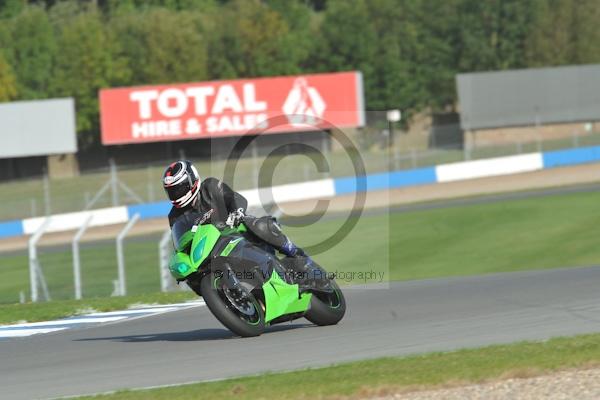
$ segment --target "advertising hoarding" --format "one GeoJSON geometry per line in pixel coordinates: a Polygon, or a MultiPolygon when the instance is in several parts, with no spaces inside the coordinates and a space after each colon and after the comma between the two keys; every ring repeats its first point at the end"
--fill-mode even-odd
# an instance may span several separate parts
{"type": "Polygon", "coordinates": [[[77,146],[75,122],[75,104],[72,98],[31,101],[23,101],[0,104],[0,130],[2,141],[0,148],[0,158],[6,158],[40,156],[56,154],[68,154],[77,152],[77,146]]]}
{"type": "Polygon", "coordinates": [[[105,89],[100,92],[102,144],[108,145],[180,140],[243,135],[249,133],[277,133],[320,129],[319,120],[339,128],[364,126],[364,106],[362,86],[362,75],[358,72],[335,73],[179,84],[105,89]]]}

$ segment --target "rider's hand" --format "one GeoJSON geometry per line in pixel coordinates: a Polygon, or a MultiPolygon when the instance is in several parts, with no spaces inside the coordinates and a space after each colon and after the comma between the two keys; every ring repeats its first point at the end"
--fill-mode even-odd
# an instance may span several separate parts
{"type": "Polygon", "coordinates": [[[225,224],[232,228],[239,226],[239,225],[242,221],[245,215],[243,210],[244,209],[240,208],[230,213],[225,224]]]}

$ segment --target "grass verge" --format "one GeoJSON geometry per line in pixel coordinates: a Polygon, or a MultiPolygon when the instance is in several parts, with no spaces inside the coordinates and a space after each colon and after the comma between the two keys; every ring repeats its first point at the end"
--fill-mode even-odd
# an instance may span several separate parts
{"type": "Polygon", "coordinates": [[[123,400],[180,400],[204,398],[235,399],[281,399],[368,398],[392,393],[433,388],[444,386],[481,382],[497,379],[534,376],[565,369],[590,367],[600,365],[600,334],[558,338],[542,342],[525,342],[514,344],[398,358],[386,358],[350,363],[331,367],[272,374],[149,390],[127,391],[92,397],[82,397],[78,399],[123,400]]]}
{"type": "Polygon", "coordinates": [[[0,324],[7,324],[25,320],[29,322],[42,321],[66,317],[88,312],[93,309],[102,312],[127,309],[130,306],[136,304],[167,304],[180,302],[196,298],[195,294],[188,292],[178,292],[174,293],[153,293],[149,294],[123,297],[97,298],[93,298],[81,300],[62,300],[43,303],[11,304],[0,304],[0,324]]]}

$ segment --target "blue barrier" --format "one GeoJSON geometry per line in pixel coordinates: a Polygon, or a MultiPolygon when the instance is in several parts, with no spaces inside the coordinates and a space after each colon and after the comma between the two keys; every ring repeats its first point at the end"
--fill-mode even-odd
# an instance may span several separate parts
{"type": "Polygon", "coordinates": [[[561,150],[542,153],[543,161],[543,168],[552,168],[556,167],[581,164],[600,161],[600,146],[596,146],[594,147],[588,147],[576,149],[561,150]]]}
{"type": "Polygon", "coordinates": [[[12,221],[8,221],[0,223],[0,237],[22,236],[24,233],[22,221],[18,220],[14,220],[12,221]]]}
{"type": "Polygon", "coordinates": [[[364,177],[351,177],[334,179],[335,194],[338,195],[353,193],[359,191],[367,191],[388,189],[419,185],[437,182],[435,167],[417,169],[374,174],[368,175],[364,177]]]}
{"type": "Polygon", "coordinates": [[[140,215],[140,219],[162,218],[166,218],[172,206],[169,201],[158,202],[145,204],[133,205],[127,206],[128,218],[130,218],[137,213],[141,214],[140,215]]]}

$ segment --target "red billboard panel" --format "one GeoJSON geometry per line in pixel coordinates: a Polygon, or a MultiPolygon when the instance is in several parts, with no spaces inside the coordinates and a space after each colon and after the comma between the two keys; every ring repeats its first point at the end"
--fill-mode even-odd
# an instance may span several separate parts
{"type": "Polygon", "coordinates": [[[106,145],[180,140],[243,135],[247,133],[275,133],[314,130],[329,124],[338,127],[356,127],[364,125],[364,107],[361,72],[337,73],[207,82],[107,89],[100,91],[100,103],[102,143],[106,145]]]}

